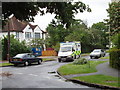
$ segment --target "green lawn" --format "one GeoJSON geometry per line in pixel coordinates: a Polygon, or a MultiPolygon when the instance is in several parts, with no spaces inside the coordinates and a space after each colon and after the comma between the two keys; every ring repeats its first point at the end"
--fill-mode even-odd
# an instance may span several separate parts
{"type": "MultiPolygon", "coordinates": [[[[109,86],[120,87],[120,84],[118,84],[118,77],[114,77],[105,75],[92,75],[88,76],[85,76],[75,77],[71,79],[76,79],[82,81],[84,81],[90,83],[98,84],[105,85],[109,86]]],[[[120,78],[119,79],[120,81],[120,78]]]]}
{"type": "Polygon", "coordinates": [[[100,59],[109,59],[109,56],[105,57],[101,57],[100,59]]]}
{"type": "Polygon", "coordinates": [[[88,73],[97,72],[96,67],[97,65],[108,61],[90,61],[90,65],[89,63],[81,65],[75,65],[71,63],[72,64],[68,64],[61,66],[58,70],[58,72],[63,75],[77,74],[78,74],[88,73]]]}
{"type": "Polygon", "coordinates": [[[0,63],[0,66],[7,66],[12,65],[14,64],[8,63],[0,63]]]}
{"type": "Polygon", "coordinates": [[[53,61],[55,59],[46,58],[42,58],[43,62],[48,61],[53,61]]]}

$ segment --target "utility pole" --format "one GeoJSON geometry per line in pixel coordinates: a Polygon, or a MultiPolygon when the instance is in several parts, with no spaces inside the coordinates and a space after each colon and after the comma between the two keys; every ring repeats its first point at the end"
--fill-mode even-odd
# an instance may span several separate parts
{"type": "Polygon", "coordinates": [[[110,31],[110,23],[109,26],[109,51],[111,47],[111,43],[110,34],[111,36],[110,31]]]}
{"type": "Polygon", "coordinates": [[[10,63],[10,30],[9,23],[9,19],[8,22],[8,41],[7,39],[8,43],[8,51],[7,55],[7,59],[10,63]]]}

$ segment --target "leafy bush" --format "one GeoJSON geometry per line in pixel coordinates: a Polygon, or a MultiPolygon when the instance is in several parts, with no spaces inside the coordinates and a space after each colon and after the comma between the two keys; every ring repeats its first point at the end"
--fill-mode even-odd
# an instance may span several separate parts
{"type": "Polygon", "coordinates": [[[76,60],[72,63],[76,65],[86,64],[87,63],[87,59],[83,58],[81,58],[76,60]]]}
{"type": "MultiPolygon", "coordinates": [[[[10,56],[12,57],[19,53],[29,53],[30,52],[30,48],[26,46],[24,41],[20,42],[16,39],[15,39],[13,35],[11,35],[10,40],[10,56]]],[[[2,59],[5,60],[7,59],[8,47],[7,41],[8,37],[4,37],[2,40],[2,59]]]]}
{"type": "Polygon", "coordinates": [[[112,41],[114,45],[114,47],[120,49],[120,33],[118,33],[112,36],[112,41]]]}
{"type": "Polygon", "coordinates": [[[114,49],[116,48],[110,50],[110,66],[112,67],[120,70],[120,49],[114,49]]]}

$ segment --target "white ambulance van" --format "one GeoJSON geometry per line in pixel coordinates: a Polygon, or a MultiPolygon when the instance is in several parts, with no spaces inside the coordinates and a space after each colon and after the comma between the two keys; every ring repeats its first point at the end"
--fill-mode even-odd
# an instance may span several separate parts
{"type": "Polygon", "coordinates": [[[74,61],[74,59],[79,58],[81,54],[81,45],[79,41],[71,42],[67,42],[69,41],[65,42],[61,42],[60,44],[60,48],[58,54],[58,60],[59,62],[64,61],[74,61]]]}

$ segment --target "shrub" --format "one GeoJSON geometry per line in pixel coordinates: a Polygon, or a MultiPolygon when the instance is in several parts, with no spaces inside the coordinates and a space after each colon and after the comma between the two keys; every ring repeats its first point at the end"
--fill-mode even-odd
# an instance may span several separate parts
{"type": "Polygon", "coordinates": [[[120,49],[114,49],[116,48],[110,50],[110,66],[112,67],[120,70],[120,49]]]}
{"type": "Polygon", "coordinates": [[[120,49],[120,33],[118,33],[112,36],[112,42],[114,45],[114,47],[120,49]]]}
{"type": "MultiPolygon", "coordinates": [[[[29,53],[30,52],[30,48],[26,46],[24,40],[23,42],[19,42],[17,39],[16,40],[12,34],[10,37],[10,56],[12,57],[19,53],[29,53]]],[[[7,59],[8,47],[7,41],[8,37],[7,36],[5,37],[1,40],[2,42],[2,59],[5,60],[7,59]]]]}
{"type": "Polygon", "coordinates": [[[86,64],[87,63],[87,59],[83,58],[81,58],[76,60],[72,63],[76,65],[86,64]]]}

